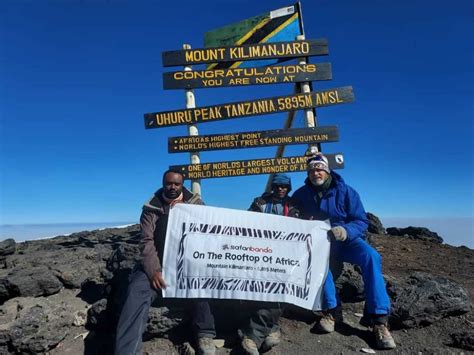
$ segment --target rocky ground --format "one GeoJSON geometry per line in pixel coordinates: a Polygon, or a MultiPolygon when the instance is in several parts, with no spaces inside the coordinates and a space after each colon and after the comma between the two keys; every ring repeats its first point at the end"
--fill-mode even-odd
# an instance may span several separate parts
{"type": "MultiPolygon", "coordinates": [[[[111,354],[116,320],[126,290],[127,276],[138,257],[139,230],[137,225],[126,228],[76,233],[51,239],[17,243],[12,240],[0,241],[0,354],[111,354]]],[[[438,235],[423,228],[400,229],[392,228],[385,230],[376,217],[369,214],[371,224],[367,239],[382,255],[387,286],[392,302],[393,313],[390,322],[398,348],[389,352],[407,354],[465,354],[474,352],[474,317],[471,310],[474,297],[474,250],[464,247],[454,247],[444,244],[438,235]]],[[[313,329],[316,316],[310,312],[293,307],[288,307],[282,320],[282,343],[268,354],[300,354],[323,353],[338,354],[371,352],[374,346],[370,331],[359,323],[363,312],[363,286],[358,269],[345,264],[337,283],[344,305],[344,321],[333,334],[316,334],[313,329]]],[[[177,303],[156,304],[151,310],[144,345],[145,352],[156,354],[192,353],[189,345],[192,341],[187,325],[189,315],[185,308],[177,303]]],[[[235,329],[245,316],[245,308],[239,301],[219,302],[215,305],[220,315],[217,319],[219,354],[240,354],[235,329]]]]}

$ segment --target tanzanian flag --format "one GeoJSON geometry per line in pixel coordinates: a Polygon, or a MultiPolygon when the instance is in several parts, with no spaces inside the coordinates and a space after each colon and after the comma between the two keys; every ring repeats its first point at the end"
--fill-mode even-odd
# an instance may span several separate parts
{"type": "MultiPolygon", "coordinates": [[[[220,47],[249,44],[288,41],[294,41],[298,35],[304,34],[300,8],[300,4],[298,3],[292,6],[282,8],[232,24],[205,33],[204,43],[205,47],[220,47]]],[[[218,69],[244,67],[250,67],[270,65],[287,59],[271,59],[269,60],[229,62],[225,63],[213,63],[208,65],[206,69],[218,69]]]]}

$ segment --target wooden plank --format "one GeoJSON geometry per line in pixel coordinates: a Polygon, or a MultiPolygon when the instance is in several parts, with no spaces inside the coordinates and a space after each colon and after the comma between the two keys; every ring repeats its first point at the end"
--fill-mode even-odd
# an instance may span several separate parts
{"type": "MultiPolygon", "coordinates": [[[[291,172],[306,171],[306,164],[307,156],[290,156],[292,157],[269,158],[247,160],[229,161],[184,165],[178,165],[170,166],[170,169],[175,169],[182,171],[185,179],[198,179],[217,178],[264,174],[291,172]]],[[[328,158],[330,169],[340,169],[344,168],[344,159],[341,153],[324,154],[328,158]]]]}
{"type": "Polygon", "coordinates": [[[163,89],[169,89],[213,88],[220,87],[273,84],[328,80],[332,80],[331,63],[319,63],[317,64],[275,66],[211,70],[191,71],[179,71],[163,73],[163,89]]]}
{"type": "Polygon", "coordinates": [[[180,136],[168,138],[168,152],[171,153],[222,150],[244,148],[248,148],[283,145],[309,144],[325,142],[334,142],[339,140],[339,133],[336,126],[323,126],[325,127],[303,128],[287,129],[233,133],[227,134],[219,134],[195,136],[180,136]]]}
{"type": "Polygon", "coordinates": [[[313,107],[320,107],[346,103],[354,101],[353,91],[351,86],[347,86],[321,91],[267,98],[250,101],[236,102],[210,106],[188,109],[150,113],[144,114],[145,128],[148,129],[172,126],[211,122],[228,119],[290,111],[305,109],[313,107]]]}
{"type": "Polygon", "coordinates": [[[328,46],[326,38],[313,40],[294,41],[250,44],[238,46],[220,47],[214,47],[184,50],[166,51],[162,53],[162,58],[163,66],[167,67],[172,66],[182,66],[206,63],[257,60],[277,58],[285,58],[304,57],[322,55],[328,55],[328,46]]]}

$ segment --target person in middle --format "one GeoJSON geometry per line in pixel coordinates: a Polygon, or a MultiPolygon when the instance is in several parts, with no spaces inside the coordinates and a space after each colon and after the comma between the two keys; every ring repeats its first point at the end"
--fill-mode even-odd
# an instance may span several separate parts
{"type": "MultiPolygon", "coordinates": [[[[242,339],[241,345],[246,354],[251,355],[258,355],[260,347],[264,352],[280,343],[280,330],[278,321],[282,313],[282,309],[279,303],[265,302],[247,302],[252,310],[247,324],[238,331],[242,339]]],[[[272,191],[254,199],[248,210],[250,211],[274,214],[298,218],[300,214],[292,202],[288,195],[291,190],[291,180],[289,176],[285,174],[275,174],[272,179],[271,187],[272,191]]]]}

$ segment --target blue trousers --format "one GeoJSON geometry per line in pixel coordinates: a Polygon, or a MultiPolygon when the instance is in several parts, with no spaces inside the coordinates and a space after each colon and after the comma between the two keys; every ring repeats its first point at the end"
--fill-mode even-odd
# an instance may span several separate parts
{"type": "MultiPolygon", "coordinates": [[[[336,262],[346,262],[357,265],[361,268],[365,292],[365,309],[369,314],[378,315],[385,315],[390,313],[390,301],[382,274],[382,266],[381,257],[377,251],[364,240],[360,238],[355,239],[342,242],[335,241],[331,243],[331,258],[336,262]]],[[[339,300],[336,293],[336,289],[331,271],[329,271],[324,285],[323,294],[323,309],[330,309],[334,308],[340,304],[339,300]]]]}
{"type": "MultiPolygon", "coordinates": [[[[126,300],[123,307],[116,330],[115,355],[133,355],[142,353],[142,336],[146,328],[149,309],[151,305],[159,296],[157,291],[152,288],[149,280],[143,269],[136,266],[130,277],[126,300]]],[[[203,299],[194,299],[189,301],[192,306],[192,324],[195,334],[198,338],[203,337],[209,337],[214,338],[216,334],[214,320],[208,301],[203,299]]]]}

